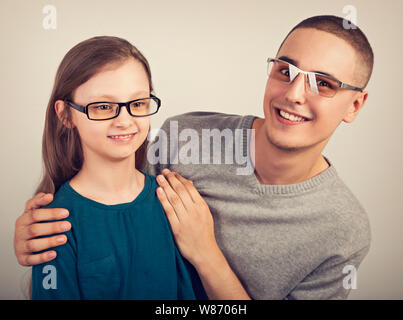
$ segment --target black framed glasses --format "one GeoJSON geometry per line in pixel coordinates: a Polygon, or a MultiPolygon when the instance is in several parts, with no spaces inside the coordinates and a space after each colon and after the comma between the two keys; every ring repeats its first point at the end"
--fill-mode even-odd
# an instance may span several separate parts
{"type": "Polygon", "coordinates": [[[332,97],[336,94],[339,89],[346,89],[358,91],[362,92],[363,88],[356,87],[342,82],[330,75],[325,74],[316,72],[310,72],[304,71],[300,69],[294,65],[286,61],[280,59],[272,58],[267,58],[268,66],[268,76],[273,79],[283,82],[290,83],[301,73],[303,74],[306,79],[306,81],[309,85],[311,91],[321,96],[328,97],[332,97]]]}
{"type": "Polygon", "coordinates": [[[161,100],[150,93],[150,97],[138,99],[126,102],[94,102],[90,103],[85,106],[81,106],[76,104],[71,101],[67,100],[65,101],[68,105],[77,110],[81,112],[86,114],[89,120],[94,120],[96,121],[113,119],[119,116],[121,108],[125,107],[130,115],[134,117],[146,117],[157,113],[161,105],[161,100]]]}

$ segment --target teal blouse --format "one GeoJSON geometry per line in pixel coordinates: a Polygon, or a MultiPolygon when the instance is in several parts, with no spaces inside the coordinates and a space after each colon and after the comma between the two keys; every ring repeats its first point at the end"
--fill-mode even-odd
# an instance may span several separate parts
{"type": "Polygon", "coordinates": [[[145,173],[145,187],[133,202],[114,205],[105,205],[84,197],[73,190],[68,181],[62,185],[55,195],[54,201],[47,207],[58,208],[67,208],[70,214],[67,220],[71,222],[72,228],[66,233],[68,240],[66,244],[55,248],[58,256],[52,261],[34,266],[32,270],[32,299],[183,299],[195,299],[202,290],[200,280],[192,266],[180,254],[174,242],[169,224],[155,191],[158,186],[154,176],[145,173]]]}

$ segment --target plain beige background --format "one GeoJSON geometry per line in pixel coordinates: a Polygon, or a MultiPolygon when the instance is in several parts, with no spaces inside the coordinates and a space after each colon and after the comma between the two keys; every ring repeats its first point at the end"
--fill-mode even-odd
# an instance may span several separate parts
{"type": "Polygon", "coordinates": [[[1,74],[0,81],[1,103],[1,153],[0,250],[1,256],[0,299],[23,299],[29,268],[18,266],[13,249],[14,220],[22,213],[26,200],[31,197],[41,175],[41,140],[46,105],[50,94],[57,66],[67,51],[78,42],[96,35],[113,35],[125,38],[138,47],[150,61],[156,94],[163,100],[161,112],[153,118],[152,126],[157,129],[168,116],[193,110],[208,110],[230,113],[263,115],[262,104],[266,78],[266,60],[268,56],[274,56],[283,38],[294,25],[307,17],[320,14],[333,14],[345,17],[344,6],[353,5],[357,11],[357,23],[367,35],[375,51],[375,65],[372,79],[368,87],[370,98],[355,123],[340,126],[324,153],[335,165],[340,175],[356,195],[369,214],[373,237],[371,250],[358,271],[358,288],[351,293],[350,299],[403,299],[403,244],[402,191],[402,130],[403,108],[401,104],[402,82],[402,22],[403,2],[399,0],[371,1],[367,0],[331,1],[273,1],[269,0],[221,1],[131,1],[1,0],[0,4],[1,74]],[[57,11],[56,29],[44,30],[42,9],[48,4],[54,5],[57,11]]]}

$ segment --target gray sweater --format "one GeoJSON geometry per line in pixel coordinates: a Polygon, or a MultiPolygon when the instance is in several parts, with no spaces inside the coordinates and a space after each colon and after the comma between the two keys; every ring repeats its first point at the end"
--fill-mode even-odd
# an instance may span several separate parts
{"type": "Polygon", "coordinates": [[[248,143],[250,130],[255,117],[203,112],[195,112],[167,118],[148,151],[148,172],[155,175],[160,173],[163,168],[168,168],[179,173],[192,181],[209,206],[214,219],[215,233],[218,244],[230,265],[251,297],[255,299],[344,299],[356,284],[356,270],[368,252],[370,245],[370,228],[367,214],[351,192],[339,177],[333,165],[315,177],[300,183],[288,185],[261,185],[249,166],[248,143]],[[218,141],[217,134],[222,134],[221,147],[218,141]]]}

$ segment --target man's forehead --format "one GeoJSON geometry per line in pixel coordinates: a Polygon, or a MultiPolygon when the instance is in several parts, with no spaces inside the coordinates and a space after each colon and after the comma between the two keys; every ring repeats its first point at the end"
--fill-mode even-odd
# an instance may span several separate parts
{"type": "Polygon", "coordinates": [[[323,31],[310,28],[301,28],[293,31],[284,42],[277,55],[277,58],[284,57],[289,61],[301,69],[306,71],[319,72],[332,75],[342,81],[350,81],[354,76],[354,72],[356,61],[356,54],[353,48],[344,40],[330,33],[323,31]]]}

